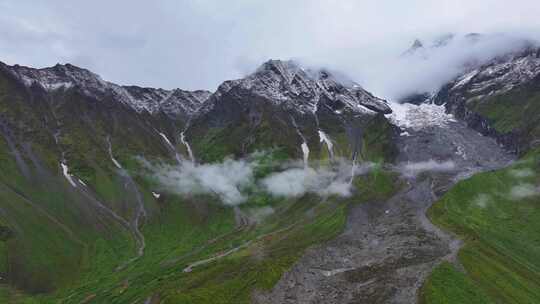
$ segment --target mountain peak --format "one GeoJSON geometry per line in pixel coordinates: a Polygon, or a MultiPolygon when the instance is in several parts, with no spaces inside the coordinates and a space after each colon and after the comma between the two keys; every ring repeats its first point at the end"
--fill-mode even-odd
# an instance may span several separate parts
{"type": "Polygon", "coordinates": [[[264,63],[256,70],[254,74],[259,76],[271,74],[271,75],[283,78],[286,82],[290,82],[298,72],[300,70],[299,65],[295,62],[291,60],[281,60],[271,59],[264,63]]]}
{"type": "Polygon", "coordinates": [[[404,52],[400,55],[403,56],[409,56],[413,55],[419,51],[419,50],[424,49],[424,45],[423,43],[420,39],[416,38],[413,42],[411,46],[404,52]]]}
{"type": "Polygon", "coordinates": [[[316,111],[323,100],[341,104],[355,112],[373,113],[378,112],[388,113],[392,112],[384,100],[375,97],[352,81],[339,73],[333,73],[326,69],[305,69],[297,62],[290,60],[278,60],[272,59],[264,63],[253,73],[241,79],[224,82],[213,96],[218,99],[225,93],[236,89],[236,93],[245,92],[262,97],[272,103],[286,107],[302,113],[307,113],[316,111]]]}
{"type": "Polygon", "coordinates": [[[423,46],[423,44],[421,40],[417,38],[418,39],[415,39],[411,47],[411,49],[415,49],[422,48],[423,46]]]}

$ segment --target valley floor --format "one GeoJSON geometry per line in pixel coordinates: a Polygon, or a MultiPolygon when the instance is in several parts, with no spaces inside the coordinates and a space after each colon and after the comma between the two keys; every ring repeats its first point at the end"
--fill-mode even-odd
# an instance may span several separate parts
{"type": "Polygon", "coordinates": [[[268,293],[258,293],[253,297],[256,303],[416,303],[421,286],[433,269],[443,261],[451,262],[461,269],[456,256],[462,242],[433,225],[426,217],[426,211],[438,198],[457,182],[478,172],[500,168],[508,165],[514,158],[505,152],[494,140],[482,136],[464,125],[443,114],[436,120],[426,121],[422,107],[411,106],[401,113],[401,125],[406,128],[399,139],[400,152],[397,166],[392,169],[401,171],[403,182],[402,189],[388,200],[380,201],[376,200],[353,206],[350,211],[345,231],[335,239],[325,244],[309,249],[295,266],[283,276],[277,285],[268,293]]]}

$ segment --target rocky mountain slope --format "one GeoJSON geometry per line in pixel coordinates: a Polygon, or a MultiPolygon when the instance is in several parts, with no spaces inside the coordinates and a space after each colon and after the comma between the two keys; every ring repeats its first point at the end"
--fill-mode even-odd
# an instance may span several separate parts
{"type": "MultiPolygon", "coordinates": [[[[536,119],[536,107],[538,79],[540,71],[540,49],[537,42],[523,39],[507,37],[503,42],[513,44],[501,46],[491,40],[503,39],[503,35],[490,36],[478,34],[467,34],[460,41],[459,47],[472,48],[483,43],[499,49],[498,51],[484,50],[493,56],[478,54],[478,51],[472,52],[470,57],[464,57],[460,66],[456,67],[458,72],[455,77],[433,92],[416,92],[401,98],[401,102],[418,104],[423,103],[433,103],[445,106],[448,112],[453,114],[459,119],[466,121],[469,126],[483,134],[495,137],[508,148],[520,154],[534,147],[538,135],[536,119]],[[530,115],[525,115],[526,110],[530,115]]],[[[423,58],[427,59],[435,52],[445,52],[449,45],[459,38],[454,35],[445,35],[428,45],[418,40],[402,55],[406,61],[408,57],[423,58]]]]}
{"type": "Polygon", "coordinates": [[[14,66],[8,66],[2,63],[2,69],[12,75],[20,81],[27,87],[38,86],[48,92],[53,92],[59,90],[66,90],[71,88],[75,88],[81,93],[87,97],[97,100],[111,99],[121,103],[133,109],[139,113],[144,112],[155,114],[161,111],[172,116],[179,116],[186,118],[194,113],[198,108],[202,102],[206,100],[211,93],[207,91],[198,91],[190,92],[179,89],[170,90],[149,88],[143,88],[135,86],[122,86],[102,80],[100,76],[89,71],[69,64],[63,65],[59,64],[53,67],[40,69],[35,69],[16,65],[14,66]]]}
{"type": "Polygon", "coordinates": [[[528,47],[520,51],[507,54],[496,58],[480,66],[471,67],[468,71],[444,86],[433,98],[433,102],[437,104],[444,104],[449,112],[454,113],[457,117],[466,121],[470,126],[484,134],[497,137],[501,142],[515,151],[522,152],[533,148],[538,137],[537,109],[538,93],[540,82],[540,48],[528,47]]]}
{"type": "MultiPolygon", "coordinates": [[[[216,274],[201,272],[195,277],[186,275],[181,269],[190,269],[213,254],[260,247],[263,252],[274,252],[267,258],[237,260],[253,269],[242,272],[274,278],[290,266],[306,247],[331,237],[339,230],[349,198],[332,197],[324,199],[306,194],[298,197],[273,197],[261,190],[249,190],[248,203],[236,208],[225,207],[213,194],[182,196],[164,190],[158,180],[147,174],[142,161],[171,165],[189,163],[190,158],[200,164],[221,160],[230,156],[237,158],[255,158],[257,178],[266,176],[294,159],[304,159],[307,167],[318,162],[338,164],[341,157],[354,161],[391,159],[396,154],[392,139],[396,131],[384,115],[392,112],[386,102],[372,95],[353,82],[340,79],[325,71],[307,71],[292,62],[270,60],[246,78],[225,82],[217,92],[154,89],[117,85],[103,80],[92,72],[67,64],[41,69],[0,64],[0,164],[0,227],[4,233],[0,245],[0,298],[10,302],[33,300],[47,303],[93,301],[100,303],[114,301],[123,302],[163,297],[177,299],[176,289],[165,283],[155,284],[144,273],[151,273],[160,278],[174,276],[176,281],[188,280],[180,289],[184,297],[199,297],[213,285],[216,274]],[[210,285],[205,288],[188,289],[190,279],[204,277],[210,285]],[[268,212],[275,214],[260,224],[259,217],[268,212]],[[277,234],[277,239],[262,238],[277,234]]],[[[239,297],[247,299],[253,287],[243,289],[239,297]]],[[[249,277],[235,276],[227,285],[249,277]]]]}
{"type": "Polygon", "coordinates": [[[302,153],[301,145],[306,142],[312,155],[328,154],[328,150],[320,145],[325,134],[338,142],[335,146],[338,155],[351,159],[358,153],[364,158],[375,157],[390,158],[392,149],[389,140],[392,132],[391,128],[382,115],[392,112],[387,102],[374,96],[350,80],[338,79],[327,71],[313,71],[305,70],[291,61],[271,60],[262,65],[257,71],[243,79],[224,82],[208,100],[191,121],[185,135],[193,145],[194,149],[203,161],[211,161],[216,159],[216,148],[219,157],[228,154],[240,156],[259,149],[282,147],[290,155],[301,157],[302,153]],[[380,129],[381,141],[363,145],[363,141],[370,140],[367,133],[370,128],[380,129]]]}

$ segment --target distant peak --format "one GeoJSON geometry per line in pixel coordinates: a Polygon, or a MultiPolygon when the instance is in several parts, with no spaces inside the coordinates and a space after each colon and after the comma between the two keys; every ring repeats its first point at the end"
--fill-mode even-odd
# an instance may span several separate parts
{"type": "Polygon", "coordinates": [[[410,56],[414,54],[418,51],[424,49],[424,45],[422,41],[418,38],[414,40],[411,46],[411,47],[404,52],[403,51],[402,56],[410,56]]]}
{"type": "Polygon", "coordinates": [[[456,34],[450,33],[446,33],[448,34],[444,34],[436,38],[433,42],[433,47],[443,47],[447,45],[454,39],[455,35],[456,34]]]}
{"type": "Polygon", "coordinates": [[[424,46],[421,40],[419,39],[415,39],[411,47],[411,49],[415,49],[422,48],[424,46]]]}

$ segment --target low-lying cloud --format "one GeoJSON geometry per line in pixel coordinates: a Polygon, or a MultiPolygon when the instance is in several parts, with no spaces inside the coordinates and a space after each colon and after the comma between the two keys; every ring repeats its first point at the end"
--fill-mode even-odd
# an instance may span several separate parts
{"type": "Polygon", "coordinates": [[[346,165],[342,162],[339,166],[331,168],[320,168],[316,169],[310,168],[293,168],[272,174],[261,181],[261,184],[267,192],[277,196],[290,197],[296,197],[301,196],[307,193],[315,193],[324,196],[334,195],[343,196],[351,196],[351,165],[346,165]]]}
{"type": "Polygon", "coordinates": [[[225,204],[234,205],[244,202],[247,198],[242,192],[242,188],[248,185],[253,181],[253,165],[242,161],[237,161],[228,159],[221,163],[200,165],[198,166],[189,161],[184,161],[178,165],[161,164],[157,165],[152,165],[147,162],[143,162],[154,178],[167,190],[171,192],[183,195],[202,194],[213,194],[219,197],[225,204]]]}
{"type": "Polygon", "coordinates": [[[526,168],[522,169],[513,169],[509,171],[510,175],[515,178],[526,178],[535,176],[535,172],[532,169],[526,168]]]}
{"type": "Polygon", "coordinates": [[[512,187],[509,194],[510,199],[515,200],[525,199],[531,197],[535,196],[540,195],[540,189],[539,187],[529,183],[522,183],[512,187]]]}
{"type": "Polygon", "coordinates": [[[482,193],[478,195],[473,199],[473,202],[477,207],[482,208],[482,209],[487,207],[487,206],[491,200],[491,199],[490,195],[483,193],[482,193]]]}
{"type": "Polygon", "coordinates": [[[143,165],[158,182],[164,190],[184,196],[189,196],[195,194],[207,194],[214,195],[227,205],[237,205],[247,201],[249,189],[255,186],[274,196],[285,197],[298,197],[308,193],[313,193],[323,196],[335,195],[344,197],[351,195],[352,187],[350,182],[352,174],[364,174],[368,172],[368,165],[360,166],[354,170],[352,164],[345,161],[338,161],[334,165],[322,168],[304,168],[302,162],[291,162],[286,164],[276,172],[257,180],[254,175],[258,162],[251,160],[239,160],[227,159],[220,163],[204,164],[195,164],[185,159],[179,164],[175,165],[165,164],[152,164],[145,160],[141,159],[143,165]]]}
{"type": "Polygon", "coordinates": [[[412,54],[400,56],[396,54],[392,57],[380,58],[380,62],[375,61],[368,68],[357,74],[356,78],[369,90],[391,100],[398,99],[416,93],[433,92],[465,71],[470,64],[480,65],[497,56],[522,49],[531,36],[527,35],[495,34],[489,34],[474,38],[464,35],[457,36],[446,42],[444,46],[433,46],[437,42],[424,41],[424,46],[412,54]],[[388,67],[392,67],[390,73],[388,67]]]}

